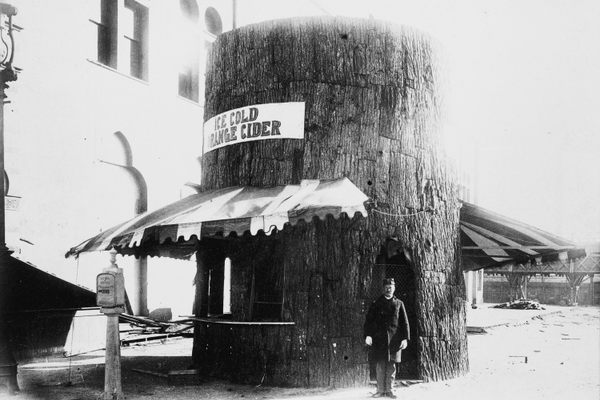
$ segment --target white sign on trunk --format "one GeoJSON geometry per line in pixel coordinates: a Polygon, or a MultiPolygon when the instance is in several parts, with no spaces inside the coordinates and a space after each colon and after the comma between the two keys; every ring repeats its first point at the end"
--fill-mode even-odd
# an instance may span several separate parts
{"type": "Polygon", "coordinates": [[[304,139],[304,120],[305,102],[288,102],[286,103],[273,103],[248,106],[230,110],[215,116],[204,123],[203,140],[203,154],[218,148],[249,141],[271,139],[304,139]]]}

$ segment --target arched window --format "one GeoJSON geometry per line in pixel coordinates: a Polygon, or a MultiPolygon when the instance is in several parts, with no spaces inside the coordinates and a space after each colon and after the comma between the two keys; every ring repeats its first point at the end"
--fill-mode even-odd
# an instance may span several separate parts
{"type": "MultiPolygon", "coordinates": [[[[218,11],[213,7],[206,7],[204,14],[204,27],[203,31],[204,35],[204,55],[207,59],[207,57],[217,36],[223,32],[223,25],[221,17],[218,11]]],[[[204,90],[204,80],[201,84],[201,89],[204,90]]]]}
{"type": "Polygon", "coordinates": [[[220,35],[223,31],[223,25],[222,20],[217,10],[212,7],[208,7],[205,12],[205,25],[207,32],[215,36],[220,35]]]}
{"type": "Polygon", "coordinates": [[[180,7],[181,11],[185,17],[197,23],[199,19],[199,10],[196,0],[180,0],[180,7]]]}

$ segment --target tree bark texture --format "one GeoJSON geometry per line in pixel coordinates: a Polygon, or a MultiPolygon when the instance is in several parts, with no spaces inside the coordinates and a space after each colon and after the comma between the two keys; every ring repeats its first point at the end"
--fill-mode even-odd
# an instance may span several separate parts
{"type": "MultiPolygon", "coordinates": [[[[427,38],[417,32],[372,20],[322,18],[273,21],[245,27],[220,35],[213,45],[207,66],[205,120],[228,110],[248,105],[296,101],[305,102],[305,140],[268,140],[241,143],[213,150],[202,157],[202,190],[239,185],[266,186],[298,183],[303,179],[332,179],[347,177],[373,200],[368,218],[356,217],[308,221],[268,237],[263,236],[236,238],[225,252],[232,256],[232,318],[247,318],[251,282],[248,256],[235,258],[251,247],[250,260],[271,259],[266,263],[285,271],[282,286],[285,293],[285,312],[296,325],[286,363],[296,376],[294,383],[306,386],[346,386],[365,383],[368,371],[361,327],[375,287],[381,287],[381,271],[374,266],[387,238],[397,239],[410,253],[416,288],[415,301],[416,326],[412,327],[411,346],[417,346],[418,377],[425,380],[448,379],[468,371],[464,282],[459,267],[459,206],[453,177],[448,174],[438,145],[439,108],[437,68],[433,49],[427,38]]],[[[208,339],[197,335],[196,341],[208,339]]]]}

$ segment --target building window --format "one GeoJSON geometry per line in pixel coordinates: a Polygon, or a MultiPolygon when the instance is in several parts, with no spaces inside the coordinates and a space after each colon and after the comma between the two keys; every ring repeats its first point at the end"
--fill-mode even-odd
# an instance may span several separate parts
{"type": "Polygon", "coordinates": [[[217,10],[212,7],[208,7],[205,12],[205,25],[207,32],[215,36],[220,35],[223,31],[223,26],[221,18],[217,10]]]}
{"type": "Polygon", "coordinates": [[[179,74],[179,87],[178,91],[179,95],[195,102],[199,102],[199,79],[198,68],[194,68],[193,66],[184,66],[179,74]]]}
{"type": "Polygon", "coordinates": [[[127,21],[127,30],[122,34],[125,40],[126,48],[128,47],[128,62],[131,75],[137,78],[147,80],[147,70],[148,26],[148,8],[133,0],[125,0],[125,10],[127,21]]]}
{"type": "Polygon", "coordinates": [[[199,10],[198,6],[195,0],[180,0],[180,8],[182,16],[181,36],[179,48],[181,52],[181,63],[179,74],[179,84],[178,91],[179,95],[195,102],[199,102],[200,49],[199,10]]]}
{"type": "Polygon", "coordinates": [[[207,54],[210,50],[214,41],[218,35],[222,33],[223,29],[223,26],[221,18],[217,10],[212,7],[208,7],[205,11],[204,32],[204,38],[205,54],[207,54]]]}
{"type": "Polygon", "coordinates": [[[100,14],[96,17],[89,20],[97,26],[97,61],[112,68],[117,68],[117,28],[118,24],[117,13],[118,4],[117,0],[101,0],[100,5],[100,14]]]}
{"type": "Polygon", "coordinates": [[[97,26],[97,62],[118,70],[140,79],[147,80],[148,74],[148,35],[149,13],[147,7],[134,0],[100,0],[100,14],[89,20],[97,26]]]}
{"type": "Polygon", "coordinates": [[[182,14],[183,12],[184,17],[196,23],[199,21],[199,9],[196,0],[180,0],[180,7],[182,14]]]}

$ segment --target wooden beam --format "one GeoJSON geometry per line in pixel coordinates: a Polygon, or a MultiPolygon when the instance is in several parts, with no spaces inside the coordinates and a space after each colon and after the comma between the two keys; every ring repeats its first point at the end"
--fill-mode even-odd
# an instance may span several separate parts
{"type": "Polygon", "coordinates": [[[503,236],[476,225],[465,222],[460,223],[492,239],[503,243],[508,246],[515,246],[524,251],[529,253],[531,255],[536,255],[537,252],[528,249],[524,247],[518,243],[503,236]]]}
{"type": "Polygon", "coordinates": [[[189,318],[192,320],[204,323],[215,324],[233,325],[240,326],[290,326],[297,324],[294,322],[289,322],[267,321],[240,321],[222,320],[206,318],[189,318]]]}

